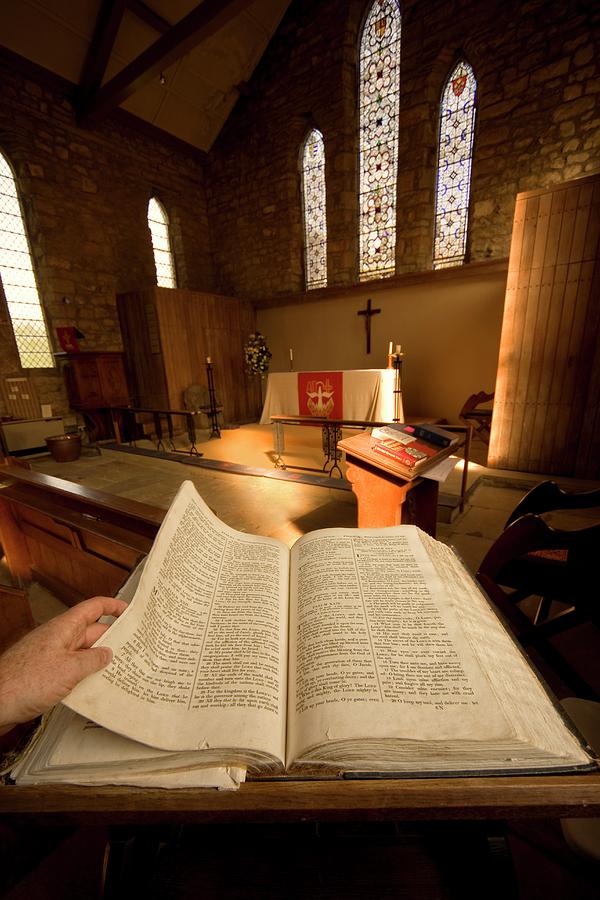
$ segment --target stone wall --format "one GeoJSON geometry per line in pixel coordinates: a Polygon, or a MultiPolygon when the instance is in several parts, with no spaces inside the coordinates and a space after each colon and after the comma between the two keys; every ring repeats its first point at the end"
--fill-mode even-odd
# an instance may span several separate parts
{"type": "MultiPolygon", "coordinates": [[[[151,195],[159,196],[170,218],[179,285],[191,289],[211,289],[212,275],[203,174],[203,155],[159,136],[149,136],[128,124],[126,115],[103,121],[97,129],[77,128],[71,105],[64,97],[64,88],[22,73],[0,63],[0,146],[13,166],[19,186],[44,308],[54,350],[58,350],[55,327],[74,325],[86,336],[81,349],[119,350],[122,346],[115,294],[152,286],[156,281],[146,208],[151,195]]],[[[40,402],[51,403],[56,413],[66,414],[68,406],[61,372],[50,370],[30,371],[40,402]]],[[[5,309],[0,330],[0,377],[21,372],[5,309]]]]}
{"type": "MultiPolygon", "coordinates": [[[[397,273],[421,271],[431,268],[439,101],[442,87],[458,55],[464,55],[473,67],[478,81],[478,104],[472,177],[469,258],[474,261],[508,256],[515,194],[600,171],[600,6],[588,0],[402,0],[401,108],[399,134],[397,273]]],[[[357,276],[357,237],[356,50],[362,19],[368,4],[362,0],[294,0],[276,35],[207,159],[207,188],[220,292],[267,298],[304,289],[298,160],[299,148],[310,125],[318,127],[325,137],[326,159],[329,284],[334,286],[354,284],[357,276]]]]}
{"type": "MultiPolygon", "coordinates": [[[[115,294],[151,287],[156,282],[146,215],[148,198],[156,193],[170,216],[180,287],[265,301],[304,297],[299,151],[307,130],[316,125],[325,136],[328,219],[329,292],[355,285],[357,278],[357,216],[356,51],[367,0],[295,0],[211,151],[206,156],[153,132],[148,136],[123,113],[104,120],[94,129],[78,128],[65,86],[0,60],[0,145],[14,166],[20,186],[45,309],[54,346],[56,326],[75,325],[85,334],[84,349],[121,349],[115,294]]],[[[463,54],[473,66],[478,82],[478,107],[472,180],[469,252],[471,261],[502,259],[508,255],[515,194],[600,171],[599,6],[587,0],[402,0],[402,45],[397,274],[427,271],[431,266],[439,95],[457,54],[463,54]]],[[[39,399],[63,414],[68,408],[60,372],[48,371],[32,375],[39,399]]],[[[10,327],[0,301],[0,376],[20,372],[10,327]]]]}

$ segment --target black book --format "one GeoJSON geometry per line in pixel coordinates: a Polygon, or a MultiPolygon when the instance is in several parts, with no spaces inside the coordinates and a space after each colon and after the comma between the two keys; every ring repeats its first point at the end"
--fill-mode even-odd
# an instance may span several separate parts
{"type": "Polygon", "coordinates": [[[456,435],[434,425],[422,424],[410,425],[413,430],[416,437],[420,438],[440,447],[447,447],[456,441],[456,435]]]}

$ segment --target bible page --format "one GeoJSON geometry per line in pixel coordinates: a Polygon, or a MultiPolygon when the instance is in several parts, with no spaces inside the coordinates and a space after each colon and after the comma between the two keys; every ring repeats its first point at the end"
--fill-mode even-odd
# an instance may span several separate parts
{"type": "Polygon", "coordinates": [[[105,669],[85,679],[63,701],[69,708],[107,728],[151,746],[169,750],[242,748],[270,754],[280,760],[284,758],[289,566],[289,549],[276,539],[239,533],[219,520],[199,496],[191,482],[184,482],[168,511],[144,567],[133,601],[97,643],[112,647],[114,658],[105,669]]]}
{"type": "Polygon", "coordinates": [[[395,738],[412,741],[491,740],[506,737],[508,723],[461,628],[452,600],[425,550],[415,526],[398,526],[384,529],[330,529],[308,533],[293,546],[291,557],[290,648],[288,711],[288,766],[309,748],[335,741],[395,738]]]}

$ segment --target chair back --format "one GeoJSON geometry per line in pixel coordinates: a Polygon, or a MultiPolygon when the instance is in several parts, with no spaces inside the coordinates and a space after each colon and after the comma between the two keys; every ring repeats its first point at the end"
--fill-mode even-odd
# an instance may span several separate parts
{"type": "Polygon", "coordinates": [[[549,480],[538,484],[524,496],[506,521],[505,528],[522,516],[530,513],[539,515],[546,512],[559,510],[592,508],[596,506],[600,507],[600,489],[582,492],[571,492],[561,489],[556,482],[549,480]]]}
{"type": "Polygon", "coordinates": [[[554,643],[557,636],[564,643],[563,636],[582,626],[596,645],[600,623],[600,602],[596,585],[598,580],[597,567],[600,548],[600,523],[587,528],[568,531],[554,528],[538,516],[528,514],[519,518],[501,533],[484,558],[476,574],[478,582],[501,613],[517,639],[529,652],[533,649],[535,664],[546,663],[552,668],[543,674],[551,684],[554,675],[558,676],[562,690],[564,686],[583,697],[598,699],[598,688],[593,677],[588,682],[588,674],[554,643]],[[530,597],[537,608],[534,614],[525,612],[531,604],[530,597]],[[547,612],[543,615],[539,612],[545,603],[547,612]]]}

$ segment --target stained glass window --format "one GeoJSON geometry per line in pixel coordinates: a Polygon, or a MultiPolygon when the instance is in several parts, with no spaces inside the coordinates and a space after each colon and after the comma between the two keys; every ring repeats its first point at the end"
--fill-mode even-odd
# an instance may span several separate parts
{"type": "Polygon", "coordinates": [[[375,0],[367,15],[361,37],[359,53],[359,167],[360,171],[359,200],[359,279],[364,280],[392,275],[395,271],[396,219],[396,191],[397,175],[401,21],[398,0],[375,0]]]}
{"type": "Polygon", "coordinates": [[[151,198],[148,207],[148,224],[150,229],[155,263],[158,286],[173,288],[177,287],[175,271],[169,236],[169,226],[167,214],[161,203],[155,198],[151,198]]]}
{"type": "Polygon", "coordinates": [[[301,162],[305,252],[305,276],[307,289],[319,288],[327,285],[327,243],[325,165],[324,141],[322,135],[316,128],[309,132],[303,146],[301,162]]]}
{"type": "Polygon", "coordinates": [[[440,126],[436,202],[433,269],[461,265],[464,261],[467,237],[472,154],[476,106],[476,80],[469,64],[460,60],[450,75],[443,90],[440,108],[440,126]]]}
{"type": "Polygon", "coordinates": [[[15,180],[10,165],[0,152],[0,275],[15,338],[21,366],[25,368],[50,368],[56,365],[52,354],[32,263],[32,259],[15,180]]]}

